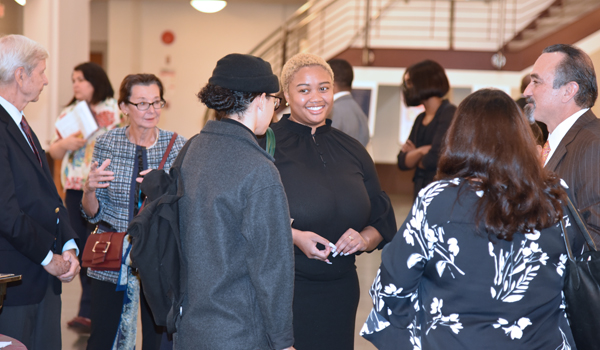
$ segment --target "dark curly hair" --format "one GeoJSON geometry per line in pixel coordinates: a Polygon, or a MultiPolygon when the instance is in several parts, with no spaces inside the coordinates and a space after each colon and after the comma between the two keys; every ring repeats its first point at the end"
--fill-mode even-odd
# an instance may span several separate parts
{"type": "Polygon", "coordinates": [[[263,94],[256,92],[241,92],[232,90],[209,83],[201,89],[197,96],[207,107],[216,111],[216,117],[218,121],[229,115],[239,114],[243,114],[254,99],[263,94]]]}
{"type": "Polygon", "coordinates": [[[566,194],[556,175],[542,167],[531,129],[527,120],[511,97],[499,90],[483,89],[468,96],[459,106],[447,133],[442,152],[439,161],[436,179],[451,179],[457,177],[467,179],[476,190],[483,190],[486,194],[479,200],[476,218],[477,223],[483,223],[487,231],[500,239],[511,241],[515,232],[526,233],[546,228],[558,222],[562,214],[562,205],[566,200],[566,194]]]}

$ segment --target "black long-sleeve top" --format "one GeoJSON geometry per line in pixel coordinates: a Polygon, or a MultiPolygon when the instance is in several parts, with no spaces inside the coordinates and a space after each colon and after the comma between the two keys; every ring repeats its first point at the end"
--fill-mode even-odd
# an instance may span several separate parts
{"type": "MultiPolygon", "coordinates": [[[[415,173],[413,180],[415,184],[414,191],[415,198],[420,190],[432,182],[437,171],[437,165],[444,138],[457,108],[447,100],[443,100],[434,117],[428,125],[423,125],[423,120],[425,117],[425,112],[418,115],[414,123],[408,139],[418,148],[425,145],[432,145],[431,149],[422,159],[423,168],[417,167],[415,173]]],[[[398,167],[402,170],[410,170],[411,168],[407,167],[405,161],[407,153],[401,151],[398,155],[398,167]]]]}

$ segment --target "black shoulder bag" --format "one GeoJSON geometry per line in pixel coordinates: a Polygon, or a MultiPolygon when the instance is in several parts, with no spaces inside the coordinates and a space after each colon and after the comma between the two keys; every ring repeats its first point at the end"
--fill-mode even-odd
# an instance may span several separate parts
{"type": "Polygon", "coordinates": [[[581,350],[598,348],[600,329],[600,255],[590,234],[576,209],[569,198],[567,198],[569,210],[574,220],[589,246],[589,251],[585,251],[580,257],[574,258],[563,220],[561,220],[561,226],[568,255],[568,260],[565,272],[564,294],[566,303],[566,312],[577,348],[581,350]]]}

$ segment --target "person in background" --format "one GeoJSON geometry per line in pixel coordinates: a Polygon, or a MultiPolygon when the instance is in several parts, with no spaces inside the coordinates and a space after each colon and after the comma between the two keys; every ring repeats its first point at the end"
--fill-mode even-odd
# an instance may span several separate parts
{"type": "MultiPolygon", "coordinates": [[[[59,115],[57,120],[61,119],[74,110],[76,104],[81,101],[86,101],[98,125],[98,130],[84,140],[80,132],[62,137],[56,130],[49,152],[53,159],[62,160],[60,176],[62,185],[65,192],[65,204],[69,214],[71,225],[78,235],[79,239],[79,249],[82,253],[88,237],[93,230],[94,226],[90,224],[81,216],[80,207],[84,184],[90,169],[96,138],[108,131],[120,126],[124,121],[117,102],[113,97],[114,91],[106,73],[100,66],[92,62],[88,62],[77,65],[74,69],[72,76],[74,96],[67,106],[59,115]]],[[[82,268],[79,275],[82,289],[78,315],[67,323],[69,327],[81,333],[87,333],[91,332],[90,309],[91,301],[90,282],[87,276],[87,268],[82,268]]]]}
{"type": "MultiPolygon", "coordinates": [[[[527,104],[527,98],[523,94],[525,90],[530,83],[531,79],[529,73],[522,78],[520,89],[521,97],[515,101],[525,113],[525,107],[527,104]]],[[[537,124],[537,128],[532,125],[532,131],[534,131],[534,136],[538,137],[537,136],[537,130],[538,128],[542,135],[541,138],[541,145],[544,145],[548,138],[548,131],[547,126],[543,122],[537,121],[530,116],[527,116],[531,118],[530,123],[533,124],[537,124]]]]}
{"type": "Polygon", "coordinates": [[[557,175],[544,169],[540,164],[529,123],[510,96],[500,90],[482,89],[468,96],[459,106],[446,138],[439,162],[436,180],[421,191],[410,212],[393,241],[383,249],[381,266],[371,288],[373,308],[360,334],[380,349],[419,349],[426,350],[459,349],[574,349],[575,345],[565,313],[562,291],[566,274],[567,253],[563,233],[568,235],[575,255],[581,255],[584,239],[566,205],[566,193],[557,175]],[[562,231],[560,223],[563,217],[567,233],[562,231]]]}
{"type": "Polygon", "coordinates": [[[334,83],[333,87],[334,97],[334,104],[331,116],[332,123],[331,126],[340,130],[356,139],[364,146],[368,144],[370,136],[369,135],[368,118],[358,104],[351,95],[352,85],[354,77],[352,66],[346,60],[340,59],[332,59],[327,62],[329,64],[334,75],[334,83]]]}
{"type": "Polygon", "coordinates": [[[444,137],[457,108],[443,97],[448,93],[450,86],[443,67],[436,62],[430,60],[426,60],[408,67],[403,77],[402,91],[405,104],[409,107],[423,105],[426,110],[417,116],[408,139],[402,147],[398,157],[398,167],[402,170],[416,169],[413,180],[414,184],[414,198],[416,198],[420,190],[432,182],[436,173],[439,156],[444,137]]]}
{"type": "MultiPolygon", "coordinates": [[[[92,166],[84,185],[81,207],[83,215],[90,223],[99,225],[98,233],[108,231],[125,232],[132,218],[138,213],[145,197],[136,178],[147,173],[151,169],[157,169],[174,133],[157,128],[164,102],[163,96],[163,84],[154,74],[133,74],[125,77],[120,87],[118,104],[121,110],[129,120],[129,125],[111,130],[97,138],[92,159],[92,166]]],[[[139,280],[133,272],[129,262],[129,239],[126,235],[123,245],[124,260],[120,271],[104,271],[88,268],[88,275],[91,279],[91,332],[87,346],[87,350],[131,350],[135,348],[137,325],[138,305],[141,304],[143,350],[159,349],[164,331],[156,326],[139,284],[139,280]]],[[[175,141],[164,166],[165,171],[169,169],[186,140],[179,135],[175,141]]]]}
{"type": "Polygon", "coordinates": [[[536,61],[531,72],[531,82],[523,93],[527,98],[526,112],[536,120],[544,122],[548,126],[549,136],[542,153],[542,161],[547,169],[555,172],[564,179],[573,192],[574,204],[581,213],[596,243],[600,243],[600,170],[600,121],[591,110],[598,96],[598,89],[595,71],[592,61],[586,53],[579,49],[570,45],[558,44],[547,47],[536,61]]]}
{"type": "Polygon", "coordinates": [[[2,187],[0,194],[0,272],[23,276],[21,282],[9,285],[6,290],[6,298],[0,312],[0,334],[18,339],[28,350],[62,350],[61,331],[61,282],[70,282],[80,270],[78,258],[77,236],[69,224],[69,216],[56,189],[45,154],[36,135],[30,127],[23,113],[28,103],[38,101],[41,91],[49,83],[45,73],[48,51],[38,43],[19,34],[0,37],[0,183],[2,187]]]}
{"type": "Polygon", "coordinates": [[[292,233],[295,246],[295,269],[293,323],[296,350],[318,350],[325,349],[354,350],[355,320],[360,293],[355,263],[355,255],[381,248],[393,238],[396,228],[394,213],[389,198],[381,189],[373,161],[367,151],[356,139],[332,127],[328,116],[333,105],[333,72],[325,60],[313,54],[302,53],[292,57],[283,67],[281,79],[284,94],[292,112],[271,126],[276,138],[274,159],[286,192],[292,220],[292,233]]]}
{"type": "Polygon", "coordinates": [[[219,60],[208,82],[197,95],[207,107],[216,110],[216,120],[209,121],[198,135],[191,139],[181,167],[180,178],[184,185],[185,192],[179,203],[179,209],[183,257],[186,264],[186,296],[174,341],[175,349],[211,350],[216,349],[293,349],[294,337],[292,325],[293,272],[293,246],[288,208],[284,190],[272,156],[259,146],[256,135],[264,135],[281,100],[272,94],[279,92],[279,83],[268,62],[252,55],[230,54],[219,60]]]}

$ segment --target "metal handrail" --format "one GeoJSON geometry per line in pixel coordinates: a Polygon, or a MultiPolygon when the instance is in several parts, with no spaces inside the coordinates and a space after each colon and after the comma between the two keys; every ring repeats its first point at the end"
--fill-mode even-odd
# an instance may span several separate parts
{"type": "Polygon", "coordinates": [[[296,11],[286,22],[257,45],[250,53],[261,56],[272,64],[274,71],[278,72],[289,57],[298,52],[306,51],[314,53],[328,59],[350,48],[362,48],[364,53],[370,48],[417,48],[489,51],[507,50],[507,43],[517,40],[532,28],[543,22],[546,14],[557,16],[568,16],[563,9],[568,4],[590,4],[589,6],[600,6],[600,0],[383,0],[311,0],[296,11]]]}

